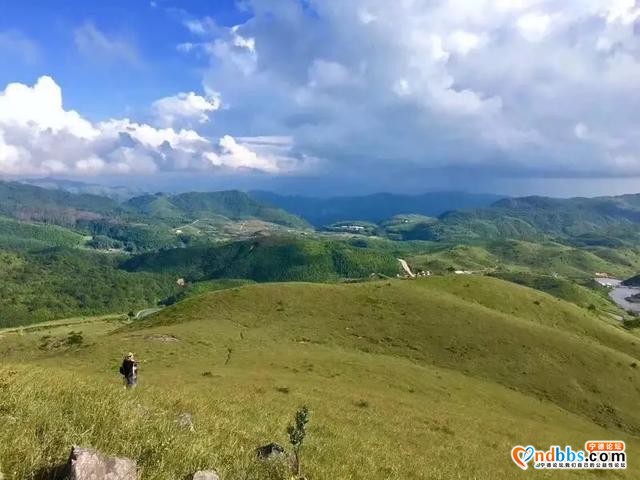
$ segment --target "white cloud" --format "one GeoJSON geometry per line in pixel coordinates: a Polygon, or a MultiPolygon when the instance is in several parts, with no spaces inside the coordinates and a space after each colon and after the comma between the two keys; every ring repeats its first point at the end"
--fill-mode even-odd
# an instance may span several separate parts
{"type": "MultiPolygon", "coordinates": [[[[249,138],[238,141],[227,135],[213,142],[193,129],[166,127],[162,128],[128,119],[110,119],[95,123],[90,122],[75,111],[64,109],[61,89],[51,77],[42,77],[32,86],[16,83],[8,85],[0,94],[0,174],[15,175],[35,175],[66,174],[91,176],[109,174],[115,175],[150,174],[160,171],[214,171],[213,167],[244,170],[248,169],[274,173],[297,168],[299,158],[294,154],[292,140],[279,137],[257,137],[253,141],[249,138]]],[[[189,93],[163,99],[155,105],[160,112],[174,120],[179,116],[192,117],[199,121],[202,115],[219,107],[219,101],[189,93]]]]}
{"type": "Polygon", "coordinates": [[[463,30],[456,30],[449,35],[447,41],[453,51],[461,55],[466,55],[472,51],[482,47],[488,42],[486,35],[478,35],[474,33],[463,30]]]}
{"type": "Polygon", "coordinates": [[[331,87],[345,85],[351,83],[354,79],[346,67],[338,63],[321,59],[315,59],[309,68],[308,77],[309,75],[309,86],[314,87],[331,87]]]}
{"type": "Polygon", "coordinates": [[[251,52],[255,52],[255,39],[251,37],[244,37],[238,33],[239,25],[237,25],[231,28],[233,45],[237,47],[244,48],[251,52]]]}
{"type": "Polygon", "coordinates": [[[607,22],[612,23],[619,22],[625,25],[633,24],[640,16],[640,5],[637,5],[636,0],[609,0],[609,7],[606,16],[607,22]]]}
{"type": "Polygon", "coordinates": [[[67,111],[62,108],[62,93],[60,88],[51,77],[45,76],[39,79],[33,87],[28,86],[18,83],[9,84],[0,96],[0,124],[32,129],[42,132],[48,129],[54,133],[65,131],[78,138],[95,138],[99,133],[89,122],[85,120],[76,112],[71,110],[67,111]]]}
{"type": "Polygon", "coordinates": [[[6,31],[0,31],[0,56],[9,57],[13,61],[21,61],[30,64],[34,64],[40,60],[41,55],[40,50],[36,43],[17,30],[10,30],[6,31]]]}
{"type": "Polygon", "coordinates": [[[184,53],[189,53],[196,49],[198,45],[191,42],[185,42],[177,45],[176,48],[179,52],[184,53]]]}
{"type": "Polygon", "coordinates": [[[542,40],[549,32],[551,21],[552,20],[550,15],[537,13],[527,13],[518,18],[517,22],[517,26],[522,36],[527,40],[531,42],[537,42],[542,40]]]}
{"type": "Polygon", "coordinates": [[[587,126],[582,123],[579,123],[575,125],[574,129],[574,133],[577,138],[581,140],[587,140],[589,137],[589,130],[587,126]]]}
{"type": "MultiPolygon", "coordinates": [[[[270,152],[265,154],[258,154],[256,150],[251,148],[252,144],[251,139],[245,138],[239,142],[233,136],[226,135],[219,139],[219,145],[222,151],[218,154],[208,154],[208,158],[212,165],[230,167],[236,169],[253,169],[271,173],[282,173],[283,169],[282,158],[270,152]]],[[[288,151],[290,144],[278,145],[288,151]]]]}
{"type": "Polygon", "coordinates": [[[185,21],[185,25],[191,33],[198,35],[203,35],[208,31],[205,25],[202,21],[195,19],[192,19],[185,21]]]}
{"type": "Polygon", "coordinates": [[[194,92],[187,92],[168,97],[161,98],[153,103],[152,108],[156,118],[160,124],[167,126],[172,126],[183,122],[190,123],[204,123],[208,121],[210,113],[218,110],[221,106],[220,94],[214,93],[206,97],[198,95],[194,92]]]}
{"type": "Polygon", "coordinates": [[[634,163],[611,160],[640,149],[637,84],[640,80],[640,44],[636,30],[640,9],[635,0],[433,0],[414,0],[391,2],[384,0],[326,0],[304,3],[293,0],[253,0],[248,3],[251,18],[241,25],[204,33],[198,53],[207,52],[211,62],[203,84],[221,93],[228,108],[217,113],[214,129],[223,124],[236,138],[261,132],[282,132],[292,138],[297,151],[324,160],[324,169],[338,176],[349,169],[353,174],[383,172],[387,168],[408,170],[455,165],[485,165],[496,170],[628,175],[634,163]],[[251,39],[250,45],[237,39],[251,39]]]}
{"type": "Polygon", "coordinates": [[[109,64],[117,64],[122,62],[135,67],[143,67],[143,62],[137,49],[130,40],[113,35],[110,35],[98,29],[93,22],[87,21],[79,27],[74,30],[74,40],[77,50],[91,61],[109,64]]]}

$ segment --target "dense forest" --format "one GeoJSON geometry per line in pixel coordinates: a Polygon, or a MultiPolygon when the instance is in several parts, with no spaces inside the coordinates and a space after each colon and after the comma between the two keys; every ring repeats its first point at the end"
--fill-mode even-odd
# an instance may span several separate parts
{"type": "Polygon", "coordinates": [[[167,275],[128,272],[118,268],[120,256],[56,247],[35,252],[23,253],[0,251],[0,296],[3,300],[0,306],[0,327],[22,325],[71,316],[110,313],[116,312],[121,313],[154,305],[177,292],[175,279],[167,275]]]}

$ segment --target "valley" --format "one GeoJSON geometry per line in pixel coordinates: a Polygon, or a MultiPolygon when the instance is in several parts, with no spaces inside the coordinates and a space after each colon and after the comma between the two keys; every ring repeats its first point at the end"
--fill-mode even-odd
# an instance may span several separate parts
{"type": "Polygon", "coordinates": [[[0,480],[635,480],[640,479],[640,44],[640,0],[400,0],[3,0],[0,12],[0,480]]]}
{"type": "MultiPolygon", "coordinates": [[[[400,212],[378,223],[344,219],[328,229],[239,192],[146,195],[121,201],[30,186],[0,184],[0,192],[13,202],[0,223],[1,292],[5,301],[0,308],[0,415],[8,427],[0,433],[0,465],[8,478],[55,479],[71,444],[82,444],[137,459],[143,479],[173,480],[210,467],[227,479],[288,479],[280,464],[257,461],[251,451],[268,442],[286,443],[284,424],[295,409],[307,403],[312,413],[305,463],[308,478],[518,478],[508,454],[513,443],[582,445],[589,438],[624,439],[630,451],[640,446],[640,422],[635,407],[639,386],[640,338],[635,310],[610,297],[614,291],[594,280],[596,273],[633,280],[640,270],[640,252],[635,239],[640,229],[630,218],[634,203],[625,197],[622,210],[593,213],[580,201],[580,215],[563,218],[560,231],[555,215],[543,208],[535,212],[528,199],[523,213],[517,201],[430,217],[400,212]],[[134,392],[123,391],[116,370],[124,351],[133,351],[141,360],[140,387],[134,392]],[[608,233],[585,243],[584,218],[608,233]],[[184,430],[175,419],[187,414],[194,427],[184,430]],[[503,209],[513,207],[507,230],[503,209]],[[365,230],[335,227],[339,225],[368,225],[365,230]],[[35,207],[38,198],[46,198],[47,209],[35,207]],[[482,218],[483,228],[468,218],[482,218]],[[459,232],[439,237],[434,232],[459,232]],[[25,450],[30,457],[16,461],[25,450]]],[[[633,462],[614,478],[636,478],[639,468],[633,462]]],[[[553,478],[575,478],[570,472],[560,472],[553,478]]],[[[583,476],[601,478],[595,471],[583,476]]]]}

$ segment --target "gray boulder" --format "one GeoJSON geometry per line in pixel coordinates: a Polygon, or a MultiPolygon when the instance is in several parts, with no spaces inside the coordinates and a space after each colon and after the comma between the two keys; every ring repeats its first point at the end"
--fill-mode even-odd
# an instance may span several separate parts
{"type": "Polygon", "coordinates": [[[256,450],[257,457],[261,459],[266,459],[283,456],[286,450],[283,447],[276,443],[272,443],[265,445],[258,448],[256,450]]]}
{"type": "Polygon", "coordinates": [[[217,472],[215,471],[199,471],[194,474],[193,479],[194,480],[220,480],[220,478],[217,472]]]}
{"type": "Polygon", "coordinates": [[[68,467],[70,480],[137,480],[137,466],[135,461],[126,458],[118,457],[108,457],[93,449],[85,448],[74,446],[70,455],[68,467]]]}

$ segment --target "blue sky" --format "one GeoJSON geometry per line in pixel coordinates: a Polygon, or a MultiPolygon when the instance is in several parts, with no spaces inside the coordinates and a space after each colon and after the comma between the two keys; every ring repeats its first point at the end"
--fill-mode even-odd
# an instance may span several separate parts
{"type": "Polygon", "coordinates": [[[6,1],[0,16],[0,177],[54,176],[183,190],[239,187],[322,194],[385,190],[413,192],[452,189],[518,194],[583,195],[640,191],[640,92],[640,6],[637,0],[354,0],[212,0],[6,1]]]}
{"type": "Polygon", "coordinates": [[[52,76],[64,89],[66,107],[80,111],[88,117],[97,120],[109,116],[119,116],[133,111],[146,109],[155,99],[186,90],[201,89],[203,64],[178,52],[175,45],[189,40],[191,35],[180,20],[184,18],[211,15],[223,26],[232,26],[246,20],[247,12],[240,11],[233,0],[182,0],[174,2],[159,0],[153,3],[146,0],[115,0],[103,1],[69,0],[62,1],[34,0],[26,2],[10,1],[3,2],[0,18],[0,32],[13,32],[34,45],[35,52],[31,56],[17,50],[12,53],[5,49],[0,59],[0,86],[16,81],[32,85],[43,73],[52,76]],[[140,62],[120,57],[113,58],[96,48],[95,52],[84,54],[80,52],[74,38],[75,30],[89,23],[111,40],[121,39],[140,62]]]}

